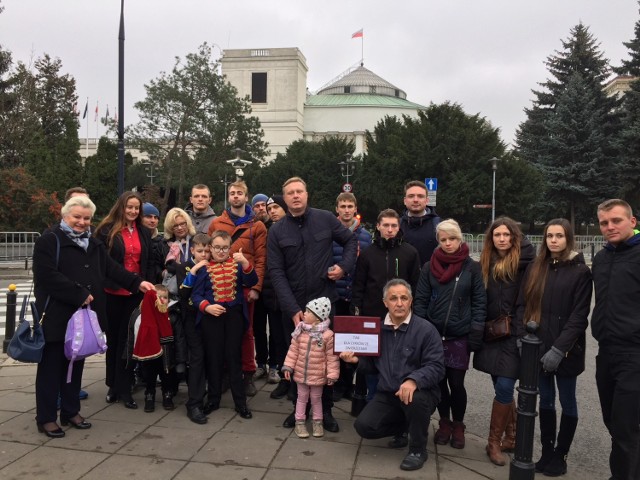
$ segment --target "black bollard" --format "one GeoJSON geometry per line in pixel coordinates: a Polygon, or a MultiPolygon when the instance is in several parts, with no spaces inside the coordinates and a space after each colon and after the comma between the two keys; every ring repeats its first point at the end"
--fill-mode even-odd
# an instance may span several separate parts
{"type": "Polygon", "coordinates": [[[5,329],[5,337],[3,343],[3,353],[6,353],[9,344],[15,332],[15,322],[17,299],[16,285],[13,284],[9,285],[7,295],[5,329]]]}
{"type": "Polygon", "coordinates": [[[537,322],[529,321],[526,326],[527,334],[522,340],[522,346],[518,392],[518,400],[516,434],[516,444],[514,458],[510,464],[509,480],[533,480],[535,476],[535,465],[532,459],[535,424],[537,413],[537,402],[540,366],[540,347],[543,343],[535,334],[538,328],[537,322]]]}

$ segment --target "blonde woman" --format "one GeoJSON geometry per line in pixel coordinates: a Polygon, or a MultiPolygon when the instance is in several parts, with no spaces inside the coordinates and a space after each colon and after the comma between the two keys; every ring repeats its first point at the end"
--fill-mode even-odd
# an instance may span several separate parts
{"type": "Polygon", "coordinates": [[[445,363],[445,377],[440,384],[441,398],[438,408],[440,419],[439,428],[434,437],[434,443],[443,445],[450,442],[452,447],[460,449],[465,447],[464,426],[463,422],[467,403],[467,396],[464,381],[470,358],[470,351],[475,351],[482,347],[482,337],[486,315],[486,294],[482,280],[480,265],[469,257],[469,250],[467,244],[463,242],[461,228],[455,220],[449,219],[439,223],[436,229],[438,246],[434,251],[430,261],[426,263],[422,269],[418,283],[414,308],[415,314],[430,321],[437,329],[443,340],[445,363]]]}

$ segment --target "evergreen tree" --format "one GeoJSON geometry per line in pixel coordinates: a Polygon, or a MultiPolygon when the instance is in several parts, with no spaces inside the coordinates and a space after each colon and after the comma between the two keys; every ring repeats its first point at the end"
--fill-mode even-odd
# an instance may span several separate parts
{"type": "Polygon", "coordinates": [[[637,78],[630,85],[630,90],[624,93],[621,113],[622,128],[617,143],[620,154],[617,164],[619,173],[617,179],[621,188],[621,196],[630,202],[636,208],[640,207],[640,20],[637,20],[634,31],[635,37],[628,42],[623,42],[629,51],[630,59],[622,61],[621,67],[612,69],[619,75],[630,75],[637,78]]]}
{"type": "MultiPolygon", "coordinates": [[[[606,96],[602,88],[609,72],[609,66],[588,28],[581,23],[571,30],[569,38],[562,42],[563,49],[548,57],[546,63],[551,77],[541,84],[543,90],[534,90],[535,99],[531,108],[525,110],[528,118],[520,126],[516,134],[518,155],[538,169],[544,178],[544,189],[535,210],[545,216],[568,216],[574,225],[579,211],[575,209],[578,201],[588,213],[605,197],[614,196],[618,191],[612,166],[616,157],[615,139],[619,129],[619,115],[616,111],[618,100],[606,96]],[[576,118],[584,119],[584,124],[577,124],[576,118]]],[[[589,219],[594,215],[585,213],[589,219]]]]}

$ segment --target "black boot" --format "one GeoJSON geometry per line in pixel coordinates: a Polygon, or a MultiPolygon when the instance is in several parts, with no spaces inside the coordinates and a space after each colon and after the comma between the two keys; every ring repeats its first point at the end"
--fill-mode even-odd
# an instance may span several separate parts
{"type": "Polygon", "coordinates": [[[270,393],[270,398],[275,399],[279,399],[284,398],[287,394],[289,390],[290,386],[290,381],[281,379],[276,388],[270,393]]]}
{"type": "Polygon", "coordinates": [[[556,438],[556,414],[555,410],[544,409],[540,409],[539,414],[540,434],[542,449],[542,453],[541,457],[535,465],[535,471],[543,473],[553,457],[556,438]]]}
{"type": "Polygon", "coordinates": [[[567,468],[566,458],[573,440],[577,425],[578,419],[577,417],[573,417],[562,414],[560,424],[555,451],[551,460],[544,470],[544,476],[556,477],[566,474],[567,468]]]}
{"type": "Polygon", "coordinates": [[[173,396],[171,392],[167,391],[168,392],[163,392],[163,397],[162,404],[164,409],[167,410],[174,410],[175,406],[172,400],[173,396]]]}
{"type": "Polygon", "coordinates": [[[154,412],[155,408],[155,391],[151,392],[152,391],[147,391],[145,392],[144,403],[144,412],[151,413],[149,412],[154,412]]]}

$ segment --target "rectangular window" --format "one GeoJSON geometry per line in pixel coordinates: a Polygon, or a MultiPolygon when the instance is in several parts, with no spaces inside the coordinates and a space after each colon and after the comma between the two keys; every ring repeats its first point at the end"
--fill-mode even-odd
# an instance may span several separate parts
{"type": "Polygon", "coordinates": [[[345,94],[349,94],[351,93],[350,89],[350,86],[344,86],[344,92],[345,94]]]}
{"type": "Polygon", "coordinates": [[[252,72],[252,103],[267,103],[267,72],[252,72]]]}

